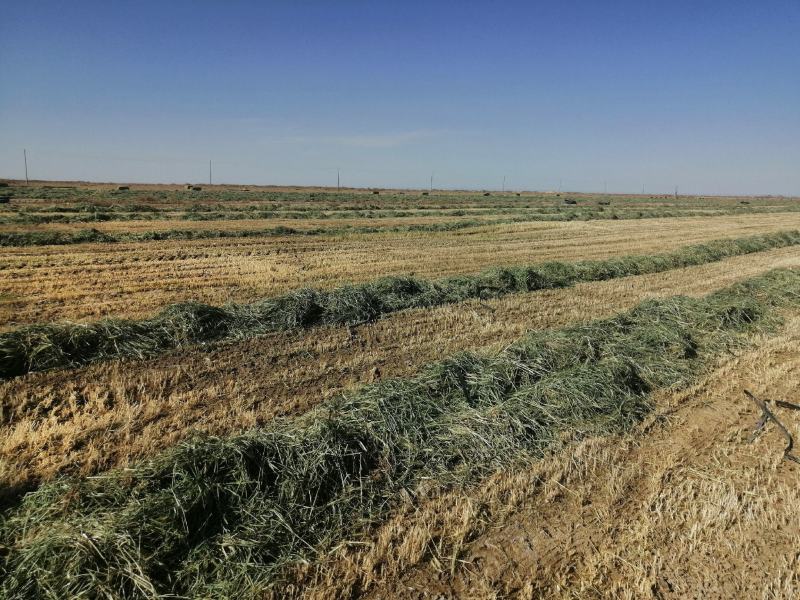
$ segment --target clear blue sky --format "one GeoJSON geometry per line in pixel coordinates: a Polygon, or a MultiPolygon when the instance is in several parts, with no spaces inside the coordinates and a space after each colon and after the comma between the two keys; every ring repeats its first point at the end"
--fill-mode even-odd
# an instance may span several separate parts
{"type": "Polygon", "coordinates": [[[677,184],[685,193],[800,194],[800,1],[453,2],[301,1],[270,2],[218,1],[7,1],[0,12],[0,177],[22,177],[22,147],[28,148],[31,178],[174,182],[205,181],[210,158],[218,182],[278,184],[335,184],[337,166],[344,185],[425,187],[433,170],[437,187],[496,189],[506,175],[509,189],[564,189],[668,192],[677,184]]]}

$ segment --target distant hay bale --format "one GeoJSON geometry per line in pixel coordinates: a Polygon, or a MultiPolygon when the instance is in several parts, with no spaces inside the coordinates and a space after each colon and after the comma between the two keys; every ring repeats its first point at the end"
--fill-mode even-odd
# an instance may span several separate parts
{"type": "Polygon", "coordinates": [[[428,196],[430,194],[427,192],[422,192],[423,197],[424,196],[428,196]]]}
{"type": "Polygon", "coordinates": [[[492,195],[488,192],[485,192],[484,191],[483,196],[489,196],[492,195]]]}
{"type": "Polygon", "coordinates": [[[518,197],[521,196],[521,193],[516,193],[517,198],[518,197]]]}
{"type": "Polygon", "coordinates": [[[202,187],[198,186],[192,186],[191,190],[192,189],[194,191],[201,191],[202,189],[202,187]]]}
{"type": "Polygon", "coordinates": [[[745,204],[746,205],[750,204],[750,202],[745,200],[740,201],[741,204],[745,204]]]}
{"type": "Polygon", "coordinates": [[[186,184],[185,187],[186,190],[191,190],[195,187],[191,184],[186,184]]]}
{"type": "Polygon", "coordinates": [[[563,204],[568,205],[577,205],[577,201],[573,199],[570,199],[566,198],[563,200],[563,204]]]}
{"type": "Polygon", "coordinates": [[[119,191],[126,191],[130,189],[129,186],[118,186],[117,189],[119,191]]]}
{"type": "Polygon", "coordinates": [[[377,195],[381,193],[380,192],[379,190],[373,190],[372,193],[373,195],[377,195]]]}

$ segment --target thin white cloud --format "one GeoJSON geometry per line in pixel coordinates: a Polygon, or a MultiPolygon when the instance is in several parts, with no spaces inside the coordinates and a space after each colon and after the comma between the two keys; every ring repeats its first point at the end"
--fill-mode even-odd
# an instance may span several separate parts
{"type": "Polygon", "coordinates": [[[426,140],[438,136],[442,132],[431,130],[414,130],[416,131],[372,134],[324,136],[290,136],[279,138],[272,138],[272,140],[286,143],[319,145],[319,144],[368,148],[394,148],[426,140]]]}

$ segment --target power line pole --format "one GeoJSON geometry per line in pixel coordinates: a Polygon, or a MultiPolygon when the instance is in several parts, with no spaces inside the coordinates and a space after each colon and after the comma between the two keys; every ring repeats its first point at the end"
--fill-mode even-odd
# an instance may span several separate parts
{"type": "Polygon", "coordinates": [[[26,149],[23,149],[24,160],[25,170],[25,176],[26,184],[30,183],[29,182],[28,175],[27,156],[26,149]]]}
{"type": "Polygon", "coordinates": [[[429,188],[431,193],[432,193],[433,187],[434,173],[432,173],[430,179],[430,188],[429,188]]]}
{"type": "Polygon", "coordinates": [[[209,160],[209,185],[213,184],[212,183],[212,162],[213,161],[209,160]]]}
{"type": "Polygon", "coordinates": [[[678,198],[678,186],[676,185],[675,187],[674,196],[677,201],[678,198]]]}
{"type": "Polygon", "coordinates": [[[340,191],[340,170],[341,169],[337,168],[337,192],[340,191]]]}
{"type": "Polygon", "coordinates": [[[503,194],[505,190],[505,188],[506,176],[503,176],[502,189],[503,194]]]}

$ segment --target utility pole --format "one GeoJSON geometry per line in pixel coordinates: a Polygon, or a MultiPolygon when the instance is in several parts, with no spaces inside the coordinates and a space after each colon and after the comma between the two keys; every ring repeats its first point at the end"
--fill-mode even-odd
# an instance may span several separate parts
{"type": "Polygon", "coordinates": [[[337,192],[340,191],[340,170],[341,169],[337,168],[337,192]]]}
{"type": "Polygon", "coordinates": [[[26,149],[23,149],[24,160],[25,170],[25,174],[26,186],[29,182],[28,175],[27,156],[26,149]]]}
{"type": "Polygon", "coordinates": [[[678,199],[678,187],[676,184],[674,194],[675,201],[676,200],[678,199]]]}
{"type": "Polygon", "coordinates": [[[431,194],[432,193],[433,187],[434,173],[432,173],[430,179],[430,186],[429,190],[431,194]]]}
{"type": "Polygon", "coordinates": [[[209,160],[209,185],[213,184],[212,183],[212,162],[213,161],[209,160]]]}
{"type": "Polygon", "coordinates": [[[505,190],[505,188],[506,176],[503,176],[502,189],[503,194],[505,190]]]}

